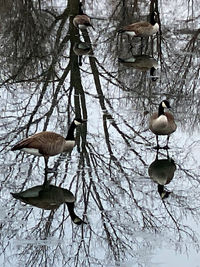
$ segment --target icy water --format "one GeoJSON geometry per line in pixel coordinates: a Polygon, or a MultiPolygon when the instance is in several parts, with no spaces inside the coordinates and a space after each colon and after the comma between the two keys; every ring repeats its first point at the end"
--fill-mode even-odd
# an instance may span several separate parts
{"type": "MultiPolygon", "coordinates": [[[[1,65],[0,74],[0,107],[1,111],[0,138],[1,143],[0,166],[1,173],[0,232],[0,265],[5,267],[14,266],[86,266],[90,267],[101,266],[139,267],[170,266],[199,266],[200,221],[200,159],[199,116],[200,96],[200,60],[199,17],[200,7],[197,1],[84,1],[84,11],[93,18],[92,21],[95,28],[80,32],[72,25],[73,16],[78,13],[78,1],[0,1],[0,41],[1,45],[0,54],[1,65]],[[12,146],[22,139],[40,131],[53,131],[65,136],[70,125],[75,117],[85,118],[88,122],[76,128],[76,146],[70,154],[62,154],[50,158],[48,166],[55,170],[47,176],[52,186],[43,184],[46,175],[44,171],[44,159],[18,151],[11,151],[12,146]],[[170,136],[169,150],[155,150],[156,138],[148,128],[149,115],[158,110],[158,105],[164,99],[169,99],[177,125],[177,131],[170,136]],[[152,9],[157,10],[160,32],[152,37],[141,42],[140,38],[131,39],[124,35],[117,35],[117,31],[123,26],[136,21],[149,19],[149,14],[152,9]],[[141,55],[152,56],[158,67],[152,78],[149,67],[142,70],[117,60],[141,55]],[[78,56],[76,46],[80,41],[86,42],[90,49],[89,55],[78,56]],[[75,215],[86,223],[76,224],[75,215]],[[18,193],[30,189],[21,197],[12,193],[18,193]],[[158,172],[161,179],[154,178],[158,172]]],[[[159,137],[160,146],[166,145],[166,137],[159,137]]]]}

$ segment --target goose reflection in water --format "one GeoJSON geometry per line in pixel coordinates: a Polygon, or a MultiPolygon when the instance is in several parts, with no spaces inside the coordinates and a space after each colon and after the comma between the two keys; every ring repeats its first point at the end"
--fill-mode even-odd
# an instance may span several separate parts
{"type": "Polygon", "coordinates": [[[134,55],[128,58],[118,58],[118,61],[122,64],[127,67],[131,67],[138,70],[143,71],[150,71],[150,75],[152,79],[152,81],[156,81],[158,78],[156,75],[156,69],[158,69],[158,62],[152,57],[148,55],[134,55]]]}
{"type": "Polygon", "coordinates": [[[64,188],[59,187],[52,185],[49,184],[49,182],[45,182],[45,183],[41,185],[35,186],[19,193],[11,193],[14,198],[18,199],[22,202],[42,209],[49,210],[54,210],[58,209],[60,205],[66,203],[71,219],[75,224],[80,225],[84,223],[86,223],[75,214],[74,209],[75,198],[71,191],[68,190],[64,188]]]}
{"type": "Polygon", "coordinates": [[[86,42],[83,42],[79,41],[81,42],[76,42],[73,47],[73,50],[75,54],[79,57],[79,66],[82,66],[82,56],[85,55],[89,55],[89,56],[93,55],[92,50],[92,48],[90,44],[86,42]]]}
{"type": "Polygon", "coordinates": [[[171,192],[167,191],[164,187],[165,185],[170,183],[174,176],[174,174],[176,170],[176,166],[174,160],[171,158],[169,158],[168,151],[167,152],[167,159],[158,159],[158,149],[157,151],[156,158],[150,165],[148,169],[148,172],[150,177],[154,182],[158,184],[158,191],[162,199],[164,199],[168,197],[171,192]]]}

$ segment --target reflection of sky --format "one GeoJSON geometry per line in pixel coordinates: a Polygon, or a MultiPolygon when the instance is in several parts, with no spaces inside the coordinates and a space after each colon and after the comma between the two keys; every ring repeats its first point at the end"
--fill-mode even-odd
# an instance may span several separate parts
{"type": "MultiPolygon", "coordinates": [[[[157,192],[156,185],[149,179],[147,170],[149,165],[155,158],[155,154],[140,136],[135,138],[140,144],[134,142],[134,133],[125,125],[124,120],[136,130],[141,131],[141,135],[155,144],[155,138],[149,131],[143,132],[147,127],[148,116],[143,119],[143,113],[145,108],[150,111],[148,104],[148,95],[144,97],[138,97],[137,93],[125,92],[105,79],[101,77],[102,90],[105,97],[110,101],[112,108],[105,101],[107,110],[112,115],[121,131],[130,136],[130,148],[124,141],[121,136],[112,125],[112,120],[108,125],[110,140],[113,153],[122,163],[126,176],[120,171],[112,161],[111,165],[113,169],[111,174],[99,159],[97,168],[91,167],[93,180],[101,197],[104,208],[122,240],[127,239],[132,249],[127,249],[127,253],[132,253],[134,258],[145,266],[176,266],[180,263],[183,267],[198,266],[196,261],[197,257],[192,240],[183,234],[181,241],[177,241],[178,233],[173,221],[166,212],[157,192]],[[135,206],[129,192],[132,188],[136,200],[147,213],[151,211],[156,218],[162,217],[158,224],[159,233],[155,235],[147,228],[142,232],[141,212],[135,206]],[[147,166],[143,166],[137,155],[132,152],[131,148],[141,155],[147,166]],[[189,259],[185,254],[184,246],[189,244],[189,259]],[[109,199],[108,189],[112,189],[114,199],[109,199]],[[101,180],[96,177],[94,169],[98,170],[101,180]],[[126,178],[130,179],[130,189],[126,178]],[[138,247],[134,242],[135,237],[138,242],[138,247]],[[121,223],[125,230],[120,228],[121,223]],[[183,252],[179,254],[179,248],[183,252]],[[176,253],[174,248],[178,248],[176,253]]],[[[48,211],[43,214],[41,210],[34,208],[26,221],[25,214],[31,210],[30,206],[23,207],[18,201],[13,208],[15,202],[10,196],[10,191],[20,191],[23,187],[27,188],[41,183],[43,174],[43,160],[22,154],[18,158],[14,152],[4,153],[0,156],[2,178],[3,176],[1,195],[2,207],[6,207],[7,211],[1,214],[2,221],[11,216],[8,211],[12,209],[13,217],[8,220],[7,225],[17,234],[12,240],[12,232],[8,238],[5,231],[3,235],[4,239],[11,239],[11,244],[7,251],[7,257],[13,255],[13,249],[17,254],[28,244],[33,243],[34,247],[41,246],[45,241],[40,241],[33,229],[41,219],[45,221],[48,217],[48,211]],[[28,167],[33,166],[30,175],[28,167]],[[10,178],[6,180],[8,173],[10,178]]],[[[173,103],[175,107],[175,115],[178,121],[178,130],[170,137],[170,155],[175,161],[177,168],[174,178],[167,187],[172,193],[166,203],[167,207],[179,223],[191,227],[197,235],[200,229],[193,219],[196,215],[191,215],[190,208],[199,208],[199,201],[196,197],[199,193],[199,133],[197,128],[191,134],[190,125],[190,118],[194,115],[192,111],[189,115],[181,112],[187,107],[179,105],[174,99],[173,103]],[[178,112],[176,115],[176,103],[178,107],[178,112]],[[187,116],[189,123],[185,124],[187,116]]],[[[107,150],[102,118],[103,112],[100,107],[93,78],[89,73],[81,72],[84,89],[86,93],[86,103],[88,110],[88,128],[87,141],[95,146],[95,150],[108,162],[110,156],[107,150]]],[[[27,111],[27,116],[23,118],[18,126],[15,116],[20,118],[24,112],[20,110],[29,100],[28,95],[34,92],[34,86],[30,90],[18,87],[14,97],[8,93],[5,86],[2,96],[1,107],[7,117],[3,120],[4,125],[8,120],[12,123],[6,128],[1,128],[1,135],[11,140],[14,135],[16,141],[20,139],[24,133],[16,136],[12,133],[7,137],[7,132],[19,126],[23,126],[28,120],[31,113],[40,94],[40,89],[33,97],[27,111]],[[18,101],[18,96],[22,97],[20,105],[15,105],[15,101],[18,101]]],[[[91,256],[96,257],[106,265],[113,261],[108,251],[105,233],[103,229],[99,210],[92,195],[88,205],[87,215],[93,231],[91,245],[91,256]]],[[[81,238],[81,229],[76,228],[73,232],[68,218],[64,224],[65,232],[60,239],[58,231],[49,239],[50,245],[49,253],[60,243],[63,250],[67,255],[63,256],[66,260],[69,254],[75,252],[81,238]],[[71,244],[72,235],[76,243],[71,244]],[[76,231],[77,237],[73,236],[76,231]]],[[[113,54],[109,52],[110,42],[103,42],[105,37],[102,33],[97,41],[95,53],[99,61],[107,71],[118,72],[118,66],[113,54]]],[[[161,13],[165,26],[170,22],[178,19],[186,19],[188,15],[187,4],[183,5],[183,1],[169,1],[161,7],[161,13]]],[[[56,181],[63,181],[64,186],[68,188],[79,167],[79,154],[75,147],[70,160],[67,174],[65,177],[65,161],[60,164],[56,181]]],[[[59,114],[55,111],[51,118],[51,122],[48,126],[48,130],[54,130],[65,135],[66,123],[64,113],[68,98],[65,94],[59,101],[60,109],[63,113],[59,114]]],[[[172,81],[163,74],[161,84],[151,85],[148,78],[145,85],[147,89],[151,88],[154,92],[153,97],[154,101],[150,109],[155,109],[156,105],[163,94],[161,90],[166,90],[164,86],[172,81]]],[[[82,186],[82,182],[80,178],[76,183],[72,183],[72,191],[77,193],[77,204],[76,209],[79,214],[83,214],[84,208],[82,186]]],[[[123,82],[133,88],[137,82],[137,78],[132,70],[127,70],[122,78],[123,82]]],[[[48,92],[46,92],[43,104],[38,113],[43,114],[48,111],[53,90],[50,84],[48,92]]],[[[58,226],[63,215],[67,217],[61,206],[54,217],[53,230],[58,226]]],[[[43,120],[37,128],[34,124],[28,133],[43,130],[43,120]]],[[[88,58],[86,58],[83,65],[83,70],[91,71],[88,58]]],[[[90,233],[86,225],[84,228],[84,239],[88,242],[90,233]]],[[[126,257],[131,260],[119,266],[135,266],[130,255],[126,257]]],[[[164,49],[166,61],[169,65],[173,60],[164,49]]],[[[90,178],[85,167],[87,186],[90,178]]],[[[184,89],[194,81],[192,80],[183,85],[184,89]]],[[[96,39],[98,35],[98,31],[90,34],[96,39]]],[[[80,251],[81,257],[85,257],[84,251],[80,251]]],[[[52,164],[58,157],[49,160],[52,164]]],[[[171,73],[172,77],[177,76],[177,73],[171,73]]],[[[172,48],[179,51],[179,46],[172,48]]],[[[106,37],[112,32],[111,28],[106,37]]],[[[60,5],[65,6],[65,1],[60,5]]],[[[67,86],[69,82],[67,78],[66,82],[67,86]]],[[[194,12],[199,11],[196,7],[194,12]]],[[[180,39],[179,45],[183,44],[180,39]]],[[[109,23],[105,21],[103,25],[109,23]]],[[[174,42],[176,38],[170,40],[174,42]]],[[[199,218],[197,209],[197,219],[199,218]]],[[[102,73],[105,72],[99,68],[102,73]]]]}

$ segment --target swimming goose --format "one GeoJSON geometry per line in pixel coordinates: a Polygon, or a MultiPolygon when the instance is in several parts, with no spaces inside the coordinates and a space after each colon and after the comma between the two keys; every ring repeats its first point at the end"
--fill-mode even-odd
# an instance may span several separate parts
{"type": "Polygon", "coordinates": [[[117,32],[120,33],[124,33],[129,35],[133,37],[147,37],[152,35],[158,32],[159,30],[159,25],[157,22],[157,14],[156,12],[152,12],[150,16],[150,22],[143,22],[145,21],[138,22],[125,26],[117,32]]]}
{"type": "Polygon", "coordinates": [[[168,148],[168,144],[170,135],[171,134],[175,131],[176,131],[177,126],[174,120],[174,118],[172,114],[163,110],[166,108],[170,108],[170,106],[169,101],[165,100],[163,100],[159,105],[158,112],[153,113],[153,114],[150,118],[149,123],[149,127],[152,132],[156,135],[157,147],[155,148],[160,148],[159,146],[158,139],[158,135],[167,135],[167,145],[163,148],[168,148]]]}
{"type": "Polygon", "coordinates": [[[87,29],[88,27],[92,27],[94,29],[93,25],[91,24],[91,20],[89,16],[83,13],[82,7],[82,3],[80,3],[79,6],[79,15],[76,15],[73,20],[73,23],[76,28],[83,30],[87,29]]]}
{"type": "Polygon", "coordinates": [[[45,131],[37,133],[25,139],[24,139],[15,145],[11,148],[12,151],[19,150],[23,151],[29,154],[37,156],[43,156],[45,161],[45,166],[47,170],[48,168],[48,159],[50,156],[54,156],[63,152],[71,152],[73,148],[75,145],[75,141],[74,132],[76,127],[84,122],[86,122],[86,120],[80,119],[75,118],[71,124],[67,134],[66,138],[65,138],[59,134],[55,133],[56,132],[45,131]]]}
{"type": "Polygon", "coordinates": [[[150,75],[153,81],[155,81],[159,78],[157,77],[155,77],[155,73],[157,68],[158,68],[158,62],[152,57],[148,55],[133,55],[132,57],[126,58],[118,58],[118,61],[123,64],[123,65],[127,67],[131,67],[135,69],[137,69],[141,71],[146,71],[150,70],[150,75]]]}
{"type": "Polygon", "coordinates": [[[169,157],[166,159],[158,159],[158,157],[156,157],[156,158],[150,165],[148,169],[148,172],[150,177],[154,182],[158,184],[158,192],[160,195],[162,199],[163,199],[168,197],[170,193],[169,191],[165,190],[164,185],[170,183],[174,176],[174,174],[176,170],[176,166],[173,159],[169,158],[169,157]]]}
{"type": "Polygon", "coordinates": [[[35,186],[19,193],[11,193],[14,198],[18,199],[22,202],[42,209],[49,210],[54,210],[58,209],[60,205],[66,203],[71,219],[75,224],[79,225],[85,223],[82,219],[81,219],[75,214],[74,209],[75,198],[71,191],[67,190],[67,189],[48,184],[48,182],[42,185],[35,186]]]}

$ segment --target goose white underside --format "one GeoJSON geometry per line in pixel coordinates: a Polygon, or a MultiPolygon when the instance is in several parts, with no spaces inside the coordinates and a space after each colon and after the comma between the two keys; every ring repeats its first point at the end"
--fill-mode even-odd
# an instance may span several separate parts
{"type": "Polygon", "coordinates": [[[137,58],[131,57],[123,61],[129,63],[133,63],[137,60],[135,59],[137,58]]]}
{"type": "Polygon", "coordinates": [[[79,29],[84,30],[88,28],[89,27],[83,24],[79,24],[78,27],[79,29]]]}
{"type": "Polygon", "coordinates": [[[39,151],[38,149],[32,148],[22,148],[21,150],[29,154],[37,156],[42,156],[42,155],[39,151]]]}
{"type": "Polygon", "coordinates": [[[65,148],[63,152],[71,152],[72,148],[73,149],[75,145],[75,140],[67,140],[65,144],[65,148]]]}
{"type": "Polygon", "coordinates": [[[153,128],[161,128],[162,126],[162,128],[167,126],[168,124],[168,120],[166,116],[164,115],[160,115],[158,118],[153,121],[153,125],[152,123],[153,128]]]}
{"type": "Polygon", "coordinates": [[[136,36],[136,33],[133,31],[125,31],[124,33],[132,37],[136,36]]]}

